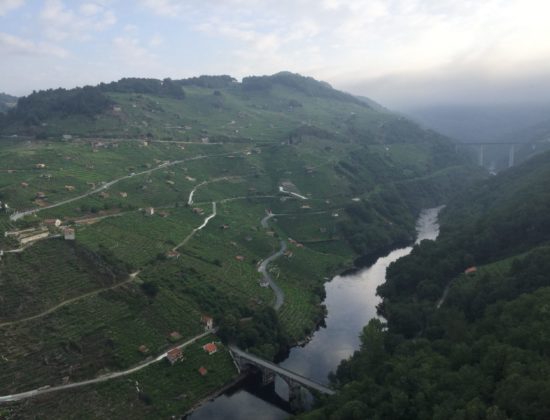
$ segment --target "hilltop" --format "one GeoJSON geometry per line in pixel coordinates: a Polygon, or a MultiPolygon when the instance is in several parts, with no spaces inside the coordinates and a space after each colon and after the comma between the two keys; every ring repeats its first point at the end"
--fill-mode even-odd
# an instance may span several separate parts
{"type": "Polygon", "coordinates": [[[210,315],[218,328],[217,335],[203,339],[219,341],[220,350],[216,357],[204,356],[197,343],[190,345],[188,359],[171,367],[164,361],[145,367],[141,373],[99,384],[51,394],[9,407],[15,413],[75,413],[90,412],[113,415],[131,415],[157,417],[184,412],[197,401],[236,375],[223,343],[230,342],[268,358],[310,334],[323,318],[324,280],[339,272],[370,260],[394,245],[413,242],[416,217],[422,208],[441,204],[482,175],[446,138],[313,79],[285,72],[269,76],[250,76],[239,82],[229,76],[202,76],[183,80],[125,79],[92,87],[38,91],[24,98],[0,120],[0,191],[2,236],[0,246],[5,252],[0,263],[2,279],[0,325],[7,337],[0,344],[0,395],[85,380],[107,372],[123,371],[161,353],[202,333],[201,316],[210,315]],[[196,369],[202,366],[215,374],[201,378],[196,369]],[[261,262],[274,255],[264,274],[261,262]],[[139,382],[139,393],[129,379],[139,382]]]}
{"type": "Polygon", "coordinates": [[[14,96],[0,92],[0,113],[5,112],[12,108],[16,105],[17,101],[18,98],[14,96]]]}

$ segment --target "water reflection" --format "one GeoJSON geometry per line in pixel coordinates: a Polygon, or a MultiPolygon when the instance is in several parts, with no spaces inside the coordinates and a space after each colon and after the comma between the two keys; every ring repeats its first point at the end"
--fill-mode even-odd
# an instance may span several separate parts
{"type": "MultiPolygon", "coordinates": [[[[360,345],[359,334],[370,319],[377,316],[376,307],[380,300],[376,293],[376,288],[385,281],[386,268],[393,262],[411,252],[412,246],[395,250],[384,257],[378,259],[375,264],[354,274],[343,276],[335,276],[331,282],[325,283],[327,315],[324,326],[317,330],[305,346],[292,348],[287,359],[283,360],[279,365],[323,384],[328,384],[328,374],[336,369],[341,360],[348,358],[360,345]]],[[[289,414],[276,407],[261,400],[245,390],[241,390],[231,396],[223,395],[194,412],[190,418],[194,420],[213,419],[280,419],[287,418],[289,414]]],[[[439,232],[437,217],[441,207],[424,210],[417,221],[417,243],[425,239],[432,240],[436,238],[439,232]]],[[[288,398],[288,387],[281,379],[277,378],[275,388],[277,394],[284,398],[288,398]]]]}

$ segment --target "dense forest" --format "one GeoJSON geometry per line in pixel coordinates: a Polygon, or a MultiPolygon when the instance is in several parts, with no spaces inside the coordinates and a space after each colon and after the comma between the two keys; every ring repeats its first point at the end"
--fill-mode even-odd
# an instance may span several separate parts
{"type": "Polygon", "coordinates": [[[361,336],[361,349],[341,365],[331,379],[340,392],[303,418],[312,419],[427,419],[550,419],[550,232],[550,154],[546,153],[500,175],[480,182],[450,203],[441,218],[441,234],[436,242],[423,241],[411,254],[389,266],[386,283],[377,290],[384,299],[378,310],[385,320],[374,319],[365,327],[361,336]]]}

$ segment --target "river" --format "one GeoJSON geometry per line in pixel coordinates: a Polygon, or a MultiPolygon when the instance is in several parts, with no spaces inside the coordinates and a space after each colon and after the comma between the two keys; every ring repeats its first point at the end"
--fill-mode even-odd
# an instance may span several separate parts
{"type": "MultiPolygon", "coordinates": [[[[309,342],[303,346],[292,348],[287,358],[283,361],[279,365],[323,384],[328,384],[328,374],[336,369],[341,360],[348,358],[360,345],[359,335],[364,327],[376,315],[376,307],[380,300],[376,293],[376,288],[385,281],[386,268],[393,262],[410,253],[412,246],[393,250],[387,255],[378,259],[374,264],[353,274],[342,276],[338,275],[325,284],[326,296],[324,303],[327,309],[325,324],[316,331],[309,342]]],[[[271,403],[259,398],[249,385],[232,392],[224,394],[200,407],[188,418],[194,420],[211,420],[215,419],[238,420],[260,419],[273,420],[287,419],[290,414],[271,403]]],[[[439,228],[437,217],[442,207],[423,210],[417,222],[417,243],[424,239],[433,240],[438,236],[439,228]]],[[[286,384],[277,377],[275,391],[283,398],[287,398],[288,392],[286,384]]]]}

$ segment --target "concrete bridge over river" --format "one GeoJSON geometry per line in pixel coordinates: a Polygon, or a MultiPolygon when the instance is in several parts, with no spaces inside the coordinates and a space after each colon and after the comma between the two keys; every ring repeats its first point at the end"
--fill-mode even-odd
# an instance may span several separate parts
{"type": "Polygon", "coordinates": [[[461,148],[475,148],[478,152],[478,162],[479,166],[484,166],[486,150],[490,147],[497,147],[505,149],[508,148],[508,167],[514,166],[515,162],[515,155],[518,148],[527,146],[535,149],[539,146],[546,145],[550,145],[550,139],[544,141],[528,142],[455,142],[455,150],[457,151],[461,148]]]}
{"type": "Polygon", "coordinates": [[[262,384],[266,385],[274,381],[276,375],[278,376],[288,384],[289,388],[289,402],[292,409],[302,407],[302,394],[301,389],[302,387],[312,391],[327,395],[334,395],[335,391],[325,386],[261,358],[252,354],[246,352],[234,346],[229,346],[230,352],[240,372],[251,367],[258,369],[262,374],[262,384]]]}

